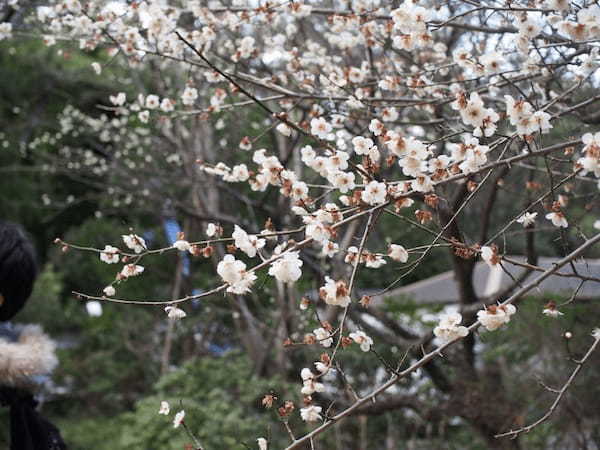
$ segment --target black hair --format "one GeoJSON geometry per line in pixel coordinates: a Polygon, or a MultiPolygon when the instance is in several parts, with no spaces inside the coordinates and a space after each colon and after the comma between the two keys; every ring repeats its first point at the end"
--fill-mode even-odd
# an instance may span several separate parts
{"type": "Polygon", "coordinates": [[[10,320],[24,305],[31,294],[37,273],[36,253],[32,244],[21,227],[9,222],[0,221],[0,293],[3,298],[0,307],[0,321],[10,320]]]}

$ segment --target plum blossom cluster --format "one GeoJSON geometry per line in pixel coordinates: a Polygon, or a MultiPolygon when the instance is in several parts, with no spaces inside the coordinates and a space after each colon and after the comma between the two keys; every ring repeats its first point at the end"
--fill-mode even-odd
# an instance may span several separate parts
{"type": "MultiPolygon", "coordinates": [[[[126,263],[116,275],[116,281],[121,282],[131,277],[135,277],[143,273],[145,268],[138,264],[129,262],[129,257],[118,248],[107,244],[103,249],[99,251],[99,257],[101,261],[107,264],[116,264],[120,262],[126,263]]],[[[123,242],[127,248],[134,252],[134,255],[139,255],[147,250],[146,242],[143,238],[135,234],[122,235],[123,242]]],[[[108,297],[114,296],[117,293],[115,288],[112,284],[105,287],[103,290],[104,295],[108,297]]]]}
{"type": "Polygon", "coordinates": [[[112,264],[117,263],[121,260],[119,254],[120,250],[117,248],[110,245],[106,245],[102,252],[100,254],[100,260],[108,264],[112,264]]]}
{"type": "Polygon", "coordinates": [[[325,390],[325,386],[321,383],[317,381],[315,374],[313,374],[311,370],[307,368],[303,368],[301,372],[301,377],[303,381],[303,385],[301,393],[306,396],[310,395],[316,392],[322,392],[325,390]]]}
{"type": "Polygon", "coordinates": [[[373,339],[361,330],[350,333],[349,336],[355,343],[359,345],[361,350],[364,352],[369,352],[373,343],[373,339]]]}
{"type": "Polygon", "coordinates": [[[327,348],[331,346],[333,343],[333,338],[330,332],[331,331],[325,328],[321,327],[314,330],[313,331],[314,336],[318,343],[327,348]]]}
{"type": "Polygon", "coordinates": [[[482,310],[478,311],[477,316],[480,323],[489,331],[493,331],[501,327],[509,322],[511,317],[516,311],[516,307],[510,303],[506,305],[491,305],[482,310]]]}
{"type": "Polygon", "coordinates": [[[490,150],[489,146],[481,145],[479,141],[476,137],[465,137],[463,143],[450,143],[449,146],[451,152],[451,156],[449,160],[457,164],[458,169],[465,174],[469,174],[477,172],[481,167],[485,165],[488,161],[487,155],[490,150]]]}
{"type": "MultiPolygon", "coordinates": [[[[179,428],[184,421],[186,415],[185,410],[179,410],[175,415],[173,419],[173,428],[179,428]]],[[[171,412],[171,408],[169,403],[163,400],[160,404],[158,414],[168,416],[171,412]]]]}
{"type": "Polygon", "coordinates": [[[362,263],[368,268],[377,269],[388,263],[385,259],[386,256],[394,261],[404,263],[409,259],[409,254],[405,248],[398,244],[390,244],[390,245],[386,254],[378,253],[373,253],[363,248],[359,259],[359,249],[355,246],[350,246],[346,251],[346,255],[344,259],[344,263],[351,264],[362,263]]]}
{"type": "Polygon", "coordinates": [[[230,183],[245,182],[250,178],[250,174],[246,164],[240,164],[230,167],[220,161],[219,163],[212,167],[204,164],[199,165],[200,169],[209,174],[221,177],[226,182],[230,183]]]}
{"type": "Polygon", "coordinates": [[[477,92],[473,92],[467,99],[467,94],[463,91],[459,91],[455,94],[456,98],[451,107],[459,112],[462,120],[465,125],[471,125],[474,129],[473,134],[476,138],[484,136],[488,137],[493,135],[497,128],[496,124],[499,120],[499,115],[492,108],[485,108],[483,101],[477,92]]]}
{"type": "Polygon", "coordinates": [[[309,144],[301,149],[302,162],[325,178],[334,187],[344,194],[355,188],[355,174],[347,170],[349,166],[348,161],[350,157],[349,153],[342,151],[337,151],[330,156],[318,156],[315,150],[309,144]]]}
{"type": "Polygon", "coordinates": [[[265,191],[269,185],[280,187],[280,193],[286,197],[290,197],[294,200],[300,201],[308,199],[308,186],[303,182],[299,180],[295,172],[285,169],[277,157],[272,155],[267,157],[266,153],[266,149],[261,149],[254,152],[253,156],[253,160],[259,167],[256,174],[249,182],[252,190],[259,191],[265,191]]]}
{"type": "Polygon", "coordinates": [[[442,341],[442,342],[447,343],[466,336],[470,333],[465,326],[460,325],[462,321],[462,315],[456,312],[443,314],[441,317],[438,325],[433,330],[434,335],[442,341]]]}
{"type": "Polygon", "coordinates": [[[342,280],[335,281],[329,277],[326,277],[324,286],[320,288],[319,293],[320,296],[327,304],[342,307],[347,307],[351,302],[350,293],[346,282],[342,280]]]}
{"type": "Polygon", "coordinates": [[[564,314],[557,308],[556,302],[550,301],[545,306],[542,312],[545,316],[553,318],[558,318],[564,314]]]}
{"type": "Polygon", "coordinates": [[[265,246],[266,240],[258,237],[254,235],[250,235],[237,225],[235,225],[232,235],[234,242],[235,247],[239,249],[245,253],[248,257],[252,258],[256,256],[257,252],[265,246]]]}
{"type": "Polygon", "coordinates": [[[526,136],[531,135],[537,132],[546,133],[553,127],[550,122],[551,116],[543,111],[534,111],[532,105],[522,99],[517,101],[511,96],[506,94],[505,98],[507,110],[507,115],[511,124],[516,127],[517,133],[522,136],[526,136]]]}
{"type": "MultiPolygon", "coordinates": [[[[576,16],[576,20],[561,20],[557,17],[557,27],[559,31],[574,40],[581,40],[598,38],[600,35],[600,7],[596,4],[591,4],[590,6],[578,9],[576,16]]],[[[568,9],[563,3],[558,9],[563,10],[568,9]]]]}
{"type": "Polygon", "coordinates": [[[403,2],[400,7],[391,11],[391,15],[393,23],[393,45],[398,48],[404,50],[411,50],[425,46],[430,44],[432,37],[429,33],[427,27],[427,22],[433,19],[433,10],[416,4],[411,2],[403,2]]]}
{"type": "Polygon", "coordinates": [[[122,237],[125,244],[128,248],[132,250],[137,254],[141,253],[147,249],[145,240],[140,236],[133,234],[128,235],[123,235],[122,237]]]}
{"type": "Polygon", "coordinates": [[[284,283],[293,283],[301,277],[302,273],[300,269],[303,263],[300,259],[298,250],[293,252],[285,252],[282,257],[273,262],[269,270],[269,275],[284,283]]]}
{"type": "Polygon", "coordinates": [[[584,145],[582,152],[584,156],[578,159],[577,163],[581,168],[584,175],[591,172],[595,177],[600,178],[600,132],[594,133],[585,133],[581,138],[584,145]]]}
{"type": "Polygon", "coordinates": [[[344,261],[349,264],[355,264],[358,262],[365,264],[366,267],[376,269],[386,264],[386,260],[385,260],[383,255],[370,252],[364,248],[359,259],[358,254],[359,250],[356,246],[352,246],[347,249],[347,252],[344,261]]]}
{"type": "Polygon", "coordinates": [[[237,261],[233,255],[225,255],[223,259],[217,266],[217,272],[224,282],[228,284],[227,292],[238,294],[243,294],[249,292],[257,277],[253,272],[246,271],[246,264],[242,261],[238,260],[237,261]]]}
{"type": "Polygon", "coordinates": [[[322,414],[322,407],[315,405],[310,405],[300,409],[301,419],[307,422],[314,422],[318,421],[322,419],[321,412],[322,414]]]}

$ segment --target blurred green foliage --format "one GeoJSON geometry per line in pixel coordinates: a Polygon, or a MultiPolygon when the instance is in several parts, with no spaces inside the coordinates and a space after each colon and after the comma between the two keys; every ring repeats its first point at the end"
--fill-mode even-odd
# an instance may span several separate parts
{"type": "MultiPolygon", "coordinates": [[[[72,449],[85,449],[94,448],[99,450],[121,448],[168,449],[179,450],[192,440],[183,427],[173,428],[172,421],[176,412],[182,409],[186,411],[185,422],[191,431],[207,449],[230,449],[254,447],[256,436],[269,436],[265,426],[267,416],[276,414],[261,407],[261,397],[268,392],[284,392],[292,387],[281,379],[266,379],[257,377],[253,372],[252,363],[242,354],[234,352],[218,358],[207,357],[188,362],[175,371],[161,378],[155,385],[151,393],[136,403],[132,411],[121,414],[108,420],[101,418],[81,421],[63,422],[67,437],[73,444],[72,449]],[[164,399],[171,404],[171,414],[167,416],[157,414],[160,404],[164,399]]],[[[273,445],[283,445],[282,441],[274,441],[273,445]]]]}

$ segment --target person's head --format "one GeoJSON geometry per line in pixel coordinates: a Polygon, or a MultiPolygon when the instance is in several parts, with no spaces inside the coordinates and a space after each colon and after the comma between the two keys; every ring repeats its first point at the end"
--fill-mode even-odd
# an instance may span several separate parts
{"type": "Polygon", "coordinates": [[[16,224],[0,221],[0,321],[9,321],[22,308],[31,294],[37,271],[35,251],[32,244],[27,237],[23,229],[16,224]]]}

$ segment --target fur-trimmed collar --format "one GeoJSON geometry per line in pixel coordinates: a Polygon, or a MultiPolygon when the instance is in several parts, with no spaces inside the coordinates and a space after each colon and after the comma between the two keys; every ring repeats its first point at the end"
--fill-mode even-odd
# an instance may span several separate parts
{"type": "Polygon", "coordinates": [[[0,337],[0,385],[12,387],[18,387],[30,389],[39,383],[39,378],[50,374],[58,363],[55,351],[56,345],[42,330],[39,325],[26,325],[21,328],[17,339],[13,341],[0,337]]]}

